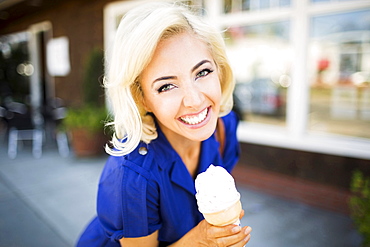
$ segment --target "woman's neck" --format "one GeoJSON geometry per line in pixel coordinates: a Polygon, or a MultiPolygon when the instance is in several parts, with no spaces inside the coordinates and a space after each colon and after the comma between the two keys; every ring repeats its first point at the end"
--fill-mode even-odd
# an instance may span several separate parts
{"type": "Polygon", "coordinates": [[[187,168],[192,177],[196,176],[196,172],[198,167],[199,159],[201,148],[201,142],[199,141],[193,141],[181,136],[166,135],[166,133],[164,133],[164,134],[171,145],[181,158],[183,162],[187,168]]]}
{"type": "Polygon", "coordinates": [[[192,141],[192,143],[187,145],[182,145],[177,149],[173,146],[175,150],[179,155],[187,168],[189,172],[192,177],[195,177],[198,167],[200,153],[201,147],[201,142],[196,142],[192,141]]]}

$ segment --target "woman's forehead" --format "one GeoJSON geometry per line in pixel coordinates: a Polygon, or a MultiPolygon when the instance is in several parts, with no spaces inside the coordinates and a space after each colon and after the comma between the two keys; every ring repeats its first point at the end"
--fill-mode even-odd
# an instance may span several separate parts
{"type": "Polygon", "coordinates": [[[151,61],[149,64],[156,64],[158,65],[166,63],[170,64],[174,62],[190,62],[189,66],[193,66],[200,61],[206,59],[213,60],[212,55],[207,44],[201,40],[197,36],[187,33],[179,34],[166,39],[159,42],[158,46],[157,46],[151,61]]]}

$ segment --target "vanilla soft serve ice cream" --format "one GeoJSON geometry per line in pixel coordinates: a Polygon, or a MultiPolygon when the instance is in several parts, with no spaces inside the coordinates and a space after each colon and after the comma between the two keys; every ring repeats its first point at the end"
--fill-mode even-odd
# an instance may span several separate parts
{"type": "Polygon", "coordinates": [[[233,178],[223,167],[219,166],[210,165],[206,171],[198,175],[195,181],[196,197],[199,210],[210,224],[216,225],[239,224],[239,218],[241,210],[240,195],[235,186],[235,183],[233,178]]]}

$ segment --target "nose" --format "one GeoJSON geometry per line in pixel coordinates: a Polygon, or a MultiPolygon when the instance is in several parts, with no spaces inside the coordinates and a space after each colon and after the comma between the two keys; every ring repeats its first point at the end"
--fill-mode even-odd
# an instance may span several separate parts
{"type": "Polygon", "coordinates": [[[202,91],[194,85],[188,85],[190,86],[186,86],[184,89],[183,103],[185,107],[190,108],[198,109],[202,104],[204,101],[205,97],[202,91]]]}

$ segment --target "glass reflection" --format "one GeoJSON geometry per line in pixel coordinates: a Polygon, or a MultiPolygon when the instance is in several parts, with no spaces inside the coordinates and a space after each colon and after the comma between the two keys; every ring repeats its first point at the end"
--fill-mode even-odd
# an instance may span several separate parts
{"type": "Polygon", "coordinates": [[[285,7],[289,7],[291,4],[291,0],[224,0],[224,13],[237,13],[243,11],[252,11],[269,9],[274,8],[285,7]]]}
{"type": "Polygon", "coordinates": [[[281,125],[285,125],[286,91],[291,82],[290,71],[292,54],[289,39],[290,22],[280,22],[247,26],[240,26],[229,28],[225,34],[228,55],[234,72],[237,83],[234,95],[235,103],[235,109],[239,114],[242,120],[270,124],[281,125]]]}
{"type": "Polygon", "coordinates": [[[328,2],[337,2],[340,1],[338,2],[353,1],[357,1],[355,0],[311,0],[312,3],[328,2]]]}
{"type": "Polygon", "coordinates": [[[309,130],[311,130],[359,137],[370,138],[370,10],[357,11],[332,15],[316,16],[311,19],[310,67],[311,73],[311,93],[309,130]]]}

